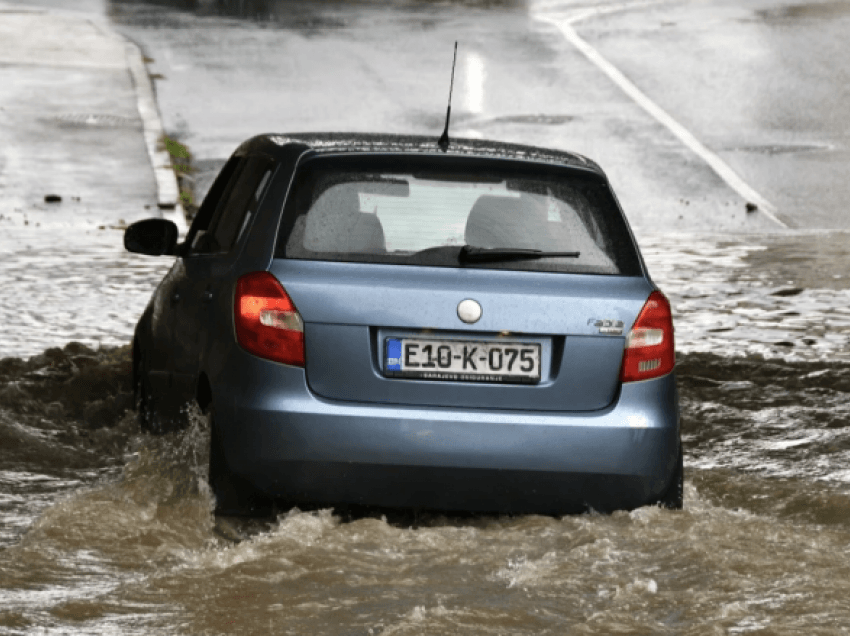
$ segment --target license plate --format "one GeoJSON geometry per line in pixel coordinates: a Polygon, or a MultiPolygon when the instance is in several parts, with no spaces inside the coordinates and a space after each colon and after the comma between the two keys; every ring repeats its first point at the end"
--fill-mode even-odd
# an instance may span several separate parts
{"type": "Polygon", "coordinates": [[[495,341],[478,341],[411,338],[386,338],[385,343],[385,375],[389,377],[452,381],[461,381],[533,384],[540,381],[540,367],[541,347],[540,343],[530,343],[495,341]]]}

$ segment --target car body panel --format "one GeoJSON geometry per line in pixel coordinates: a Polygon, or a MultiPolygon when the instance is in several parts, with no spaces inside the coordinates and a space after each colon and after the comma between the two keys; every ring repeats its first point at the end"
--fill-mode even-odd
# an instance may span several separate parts
{"type": "Polygon", "coordinates": [[[599,331],[589,320],[604,318],[623,321],[625,327],[629,328],[653,287],[643,277],[602,276],[493,270],[307,261],[276,259],[268,270],[284,285],[306,322],[375,326],[376,316],[387,326],[498,332],[504,330],[522,333],[553,333],[598,335],[599,331]],[[475,324],[466,324],[458,318],[457,305],[464,298],[474,298],[482,305],[483,315],[475,324]]]}
{"type": "Polygon", "coordinates": [[[490,408],[497,406],[543,410],[592,410],[606,407],[614,397],[623,352],[624,336],[599,334],[598,319],[610,319],[631,326],[652,288],[643,277],[590,276],[541,273],[285,260],[276,259],[270,270],[281,282],[305,322],[306,370],[309,387],[317,394],[336,399],[444,406],[464,406],[490,408]],[[383,373],[383,343],[389,329],[422,337],[483,340],[520,338],[544,344],[544,368],[540,383],[532,386],[387,378],[383,373]],[[458,318],[457,305],[466,298],[474,298],[484,309],[480,321],[467,325],[458,318]]]}
{"type": "MultiPolygon", "coordinates": [[[[433,476],[433,471],[417,469],[452,469],[471,476],[502,472],[500,491],[507,491],[512,473],[523,477],[511,499],[519,501],[531,475],[537,473],[544,481],[563,486],[583,474],[593,489],[552,491],[546,512],[575,511],[591,507],[602,510],[643,505],[658,497],[667,485],[679,444],[677,397],[674,375],[623,386],[615,403],[599,412],[571,414],[492,409],[400,406],[338,401],[321,398],[309,389],[302,370],[261,360],[235,350],[212,386],[227,385],[228,401],[217,404],[217,415],[231,424],[222,430],[229,467],[273,496],[331,503],[340,489],[356,494],[353,503],[434,507],[440,508],[445,494],[416,479],[416,475],[433,476]],[[394,474],[409,477],[377,499],[366,484],[349,483],[348,475],[380,473],[386,467],[385,479],[394,474]],[[313,486],[307,476],[321,474],[327,466],[329,472],[313,486]],[[616,491],[627,483],[625,494],[616,491]],[[614,478],[607,486],[605,476],[614,478]]],[[[501,510],[501,501],[481,493],[477,502],[465,496],[470,509],[501,510]]],[[[532,508],[515,506],[511,511],[528,511],[532,508]]]]}

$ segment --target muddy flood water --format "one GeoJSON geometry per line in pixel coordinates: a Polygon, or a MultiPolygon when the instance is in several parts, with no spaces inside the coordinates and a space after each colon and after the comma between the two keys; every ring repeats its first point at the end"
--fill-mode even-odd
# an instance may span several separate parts
{"type": "MultiPolygon", "coordinates": [[[[31,300],[31,311],[58,325],[52,334],[25,317],[0,336],[0,351],[12,353],[0,362],[0,634],[741,634],[850,634],[850,248],[847,234],[797,234],[768,237],[640,236],[650,272],[674,303],[686,473],[684,511],[645,508],[630,512],[568,516],[454,516],[408,511],[353,515],[334,510],[286,510],[271,518],[248,520],[215,516],[205,480],[208,434],[205,418],[193,412],[188,430],[162,437],[141,436],[131,409],[129,338],[133,323],[120,312],[101,323],[63,324],[60,309],[31,300]],[[81,334],[82,343],[69,343],[65,333],[81,334]]],[[[84,316],[98,316],[98,298],[140,311],[166,262],[145,266],[126,261],[117,248],[104,246],[97,280],[85,291],[84,265],[72,259],[63,275],[74,281],[75,300],[84,316]]],[[[7,295],[13,286],[40,265],[23,252],[0,267],[7,295]]]]}

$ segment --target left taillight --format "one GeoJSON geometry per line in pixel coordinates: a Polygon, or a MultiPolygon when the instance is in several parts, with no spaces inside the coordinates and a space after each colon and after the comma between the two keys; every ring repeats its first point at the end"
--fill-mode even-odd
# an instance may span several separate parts
{"type": "Polygon", "coordinates": [[[627,337],[621,369],[621,382],[628,382],[644,380],[659,377],[671,372],[675,365],[675,354],[671,308],[668,299],[659,291],[653,291],[648,298],[627,337]]]}
{"type": "Polygon", "coordinates": [[[234,300],[234,318],[237,341],[245,350],[259,357],[290,365],[304,367],[305,363],[303,325],[303,321],[294,304],[284,289],[275,277],[268,272],[255,272],[243,276],[237,281],[234,300]]]}

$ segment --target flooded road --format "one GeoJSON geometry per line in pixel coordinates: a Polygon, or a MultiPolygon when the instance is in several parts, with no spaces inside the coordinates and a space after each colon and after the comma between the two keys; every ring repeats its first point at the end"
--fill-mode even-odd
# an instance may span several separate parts
{"type": "MultiPolygon", "coordinates": [[[[846,469],[850,442],[846,396],[850,386],[850,366],[739,360],[734,363],[710,354],[683,355],[679,367],[688,471],[684,512],[647,508],[604,516],[591,514],[563,518],[413,515],[342,517],[331,510],[284,512],[275,519],[248,521],[212,517],[212,503],[204,486],[205,432],[202,418],[181,436],[154,439],[137,436],[128,414],[114,428],[51,439],[36,456],[3,473],[4,521],[41,513],[24,534],[6,532],[0,558],[0,626],[10,633],[361,634],[562,633],[566,628],[585,633],[698,634],[747,632],[840,634],[848,623],[850,503],[846,469]],[[46,508],[35,502],[39,492],[52,489],[55,501],[46,508]]],[[[34,408],[14,422],[18,433],[51,437],[48,414],[37,417],[34,408]]],[[[6,449],[12,424],[6,409],[3,424],[6,449]]]]}
{"type": "MultiPolygon", "coordinates": [[[[318,13],[306,3],[205,1],[151,4],[91,1],[150,53],[167,130],[194,152],[195,180],[213,172],[238,141],[261,130],[335,129],[440,132],[445,97],[429,101],[445,83],[450,43],[464,33],[454,120],[458,133],[575,149],[600,160],[621,193],[651,274],[673,303],[685,457],[685,507],[563,517],[455,515],[408,511],[282,510],[269,519],[216,518],[206,482],[209,434],[206,420],[194,411],[187,431],[156,438],[140,435],[132,408],[129,341],[133,325],[171,261],[124,253],[120,228],[92,224],[89,233],[60,241],[35,223],[14,229],[19,240],[0,260],[0,535],[0,634],[694,634],[847,634],[850,630],[850,238],[847,233],[797,230],[775,234],[705,167],[646,117],[532,12],[539,2],[441,2],[432,7],[399,0],[403,12],[383,12],[380,3],[337,3],[318,13]]],[[[714,24],[693,18],[684,2],[673,19],[663,5],[637,19],[613,13],[601,29],[586,27],[587,39],[634,76],[643,73],[631,29],[663,32],[652,57],[652,94],[772,198],[800,228],[813,216],[844,228],[843,183],[824,183],[846,151],[831,139],[847,117],[839,108],[829,130],[793,131],[786,118],[745,140],[737,132],[753,128],[729,111],[716,139],[703,134],[717,103],[696,113],[684,107],[702,102],[670,79],[686,63],[669,48],[714,24]],[[801,158],[779,152],[791,143],[815,149],[801,158]],[[829,170],[791,169],[823,161],[829,170]]],[[[746,42],[749,9],[734,7],[718,15],[735,27],[724,34],[746,42]]],[[[767,13],[770,38],[792,30],[785,16],[812,10],[799,6],[767,13]]],[[[773,103],[769,76],[756,101],[769,116],[773,103]]],[[[819,7],[845,17],[842,3],[822,2],[819,7]]],[[[736,74],[736,105],[750,91],[736,74]]],[[[713,100],[728,102],[722,91],[705,84],[713,100]]],[[[32,4],[60,6],[63,0],[40,0],[32,4]]]]}
{"type": "Polygon", "coordinates": [[[14,228],[17,240],[14,246],[6,245],[0,265],[0,324],[11,326],[0,331],[0,357],[27,357],[39,354],[49,347],[61,347],[73,340],[91,346],[125,344],[156,286],[172,264],[161,259],[141,257],[123,250],[121,229],[109,228],[99,229],[95,226],[89,232],[78,234],[68,232],[58,244],[56,232],[44,232],[39,228],[14,228]]]}
{"type": "MultiPolygon", "coordinates": [[[[180,634],[504,634],[577,633],[694,634],[718,633],[843,634],[850,625],[850,388],[848,289],[850,250],[841,236],[801,234],[743,238],[654,235],[640,237],[651,273],[674,302],[686,472],[685,511],[645,508],[629,513],[564,517],[442,516],[437,513],[287,510],[270,519],[215,518],[205,480],[208,436],[205,419],[195,412],[188,431],[159,439],[140,435],[131,410],[129,349],[60,344],[66,332],[20,338],[20,356],[42,352],[26,361],[6,357],[0,370],[0,633],[180,634]]],[[[144,303],[155,271],[134,278],[118,267],[101,269],[100,289],[120,284],[127,304],[144,303]]],[[[91,313],[111,304],[92,290],[91,313]]]]}

